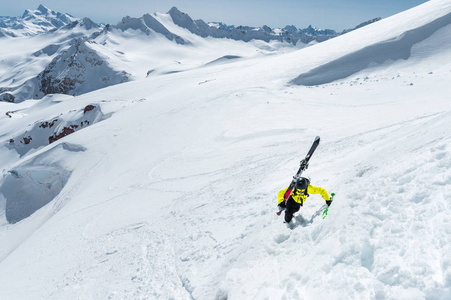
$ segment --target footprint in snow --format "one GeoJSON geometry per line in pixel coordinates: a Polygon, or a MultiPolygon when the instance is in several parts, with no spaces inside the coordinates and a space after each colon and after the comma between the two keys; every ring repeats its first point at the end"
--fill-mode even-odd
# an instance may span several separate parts
{"type": "Polygon", "coordinates": [[[290,236],[290,234],[281,234],[283,233],[279,234],[274,238],[276,239],[274,239],[277,244],[280,244],[286,241],[290,236]]]}

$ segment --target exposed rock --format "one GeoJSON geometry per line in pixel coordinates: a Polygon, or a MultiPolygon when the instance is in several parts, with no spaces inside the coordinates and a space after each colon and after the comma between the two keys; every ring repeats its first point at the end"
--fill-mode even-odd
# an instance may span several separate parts
{"type": "Polygon", "coordinates": [[[80,38],[74,40],[70,48],[54,58],[50,64],[36,78],[38,81],[39,89],[44,95],[51,94],[61,94],[78,95],[102,88],[112,85],[128,81],[131,76],[129,73],[112,69],[97,52],[88,46],[89,43],[80,38]],[[97,74],[99,73],[103,74],[103,76],[92,77],[91,74],[97,74]]]}
{"type": "Polygon", "coordinates": [[[0,101],[11,102],[15,102],[15,96],[9,93],[4,93],[0,95],[0,101]]]}
{"type": "Polygon", "coordinates": [[[42,120],[33,124],[31,127],[27,127],[27,130],[16,136],[9,137],[9,142],[5,145],[7,148],[16,150],[18,154],[22,156],[29,152],[32,149],[37,149],[44,147],[69,135],[75,132],[105,119],[100,107],[100,105],[88,105],[78,109],[65,112],[59,114],[53,118],[46,120],[42,120]]]}
{"type": "Polygon", "coordinates": [[[343,30],[341,34],[349,33],[350,32],[360,28],[371,24],[379,21],[383,18],[379,17],[378,17],[373,19],[372,19],[368,21],[362,23],[358,25],[354,28],[352,29],[347,29],[343,30]]]}
{"type": "Polygon", "coordinates": [[[89,111],[93,110],[95,107],[94,105],[88,105],[84,108],[84,112],[83,113],[85,114],[89,111]]]}
{"type": "Polygon", "coordinates": [[[54,125],[58,120],[59,119],[54,119],[53,121],[49,122],[48,121],[42,122],[40,126],[38,127],[43,128],[52,128],[54,125]]]}
{"type": "Polygon", "coordinates": [[[49,137],[49,144],[50,144],[66,136],[75,132],[75,130],[73,128],[69,127],[64,127],[62,131],[58,134],[54,133],[53,135],[49,137]]]}
{"type": "Polygon", "coordinates": [[[29,144],[31,142],[32,138],[31,136],[27,136],[29,137],[24,137],[23,140],[24,144],[29,144]]]}

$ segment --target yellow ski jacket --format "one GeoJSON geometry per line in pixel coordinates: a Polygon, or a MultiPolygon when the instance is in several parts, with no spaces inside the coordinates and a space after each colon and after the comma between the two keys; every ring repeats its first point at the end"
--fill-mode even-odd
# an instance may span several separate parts
{"type": "MultiPolygon", "coordinates": [[[[320,187],[313,186],[309,184],[307,188],[307,193],[310,194],[320,194],[323,198],[326,201],[330,200],[330,196],[324,188],[320,187]]],[[[292,195],[291,193],[291,197],[295,200],[294,201],[301,204],[306,201],[307,197],[304,193],[304,190],[300,190],[294,189],[292,195]]],[[[285,199],[285,197],[288,197],[289,193],[288,187],[283,189],[278,193],[278,204],[282,203],[285,199]]]]}

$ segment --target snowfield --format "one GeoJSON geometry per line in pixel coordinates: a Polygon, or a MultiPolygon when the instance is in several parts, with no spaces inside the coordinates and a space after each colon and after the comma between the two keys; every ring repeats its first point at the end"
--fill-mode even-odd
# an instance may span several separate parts
{"type": "MultiPolygon", "coordinates": [[[[17,103],[0,102],[0,299],[407,299],[451,299],[451,52],[451,1],[431,0],[423,5],[327,41],[300,49],[273,42],[244,42],[195,36],[181,28],[171,30],[192,43],[184,46],[155,33],[155,39],[132,30],[97,38],[98,44],[86,45],[107,59],[112,70],[126,66],[134,80],[73,96],[56,94],[17,103]],[[337,194],[325,220],[321,216],[324,199],[312,194],[290,224],[277,215],[277,192],[287,186],[317,134],[322,139],[304,175],[311,177],[312,183],[337,194]]],[[[43,37],[30,38],[41,42],[39,49],[46,47],[43,37]]],[[[0,46],[15,40],[0,38],[0,46]]],[[[25,37],[17,42],[26,45],[25,37]]],[[[49,45],[56,42],[49,36],[49,45]]]]}

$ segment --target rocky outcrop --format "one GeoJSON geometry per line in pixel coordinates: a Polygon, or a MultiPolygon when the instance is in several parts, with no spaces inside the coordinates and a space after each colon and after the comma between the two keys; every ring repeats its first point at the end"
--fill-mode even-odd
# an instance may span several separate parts
{"type": "Polygon", "coordinates": [[[50,144],[70,134],[75,132],[75,128],[76,129],[80,126],[76,125],[71,125],[68,127],[64,127],[58,134],[56,133],[49,137],[49,144],[50,144]]]}
{"type": "Polygon", "coordinates": [[[6,92],[1,94],[0,95],[0,101],[9,102],[15,102],[15,96],[10,93],[6,92]]]}
{"type": "Polygon", "coordinates": [[[52,61],[37,77],[39,84],[39,91],[45,95],[50,94],[61,94],[78,95],[102,88],[112,85],[125,82],[130,79],[130,74],[124,71],[115,70],[106,63],[105,59],[98,55],[96,51],[89,47],[89,43],[81,38],[73,41],[70,48],[54,58],[52,61]]]}
{"type": "Polygon", "coordinates": [[[41,58],[48,56],[53,56],[51,62],[35,77],[31,78],[16,86],[12,87],[0,87],[0,101],[19,102],[29,99],[38,99],[50,94],[65,94],[74,96],[79,95],[109,86],[129,81],[132,75],[124,70],[114,69],[108,62],[108,58],[102,56],[90,45],[96,43],[82,37],[71,40],[66,50],[63,45],[52,44],[32,54],[34,57],[41,58]]]}
{"type": "Polygon", "coordinates": [[[10,138],[7,147],[11,149],[15,149],[20,155],[24,155],[32,149],[37,149],[55,142],[77,131],[101,121],[105,119],[105,117],[101,111],[100,106],[91,104],[80,109],[60,114],[59,116],[48,120],[36,122],[32,127],[32,128],[22,133],[21,135],[10,138]]]}
{"type": "Polygon", "coordinates": [[[377,18],[375,18],[362,23],[358,25],[354,28],[351,29],[347,29],[343,30],[341,34],[344,34],[355,30],[360,28],[371,24],[379,21],[383,18],[379,17],[377,18]]]}

